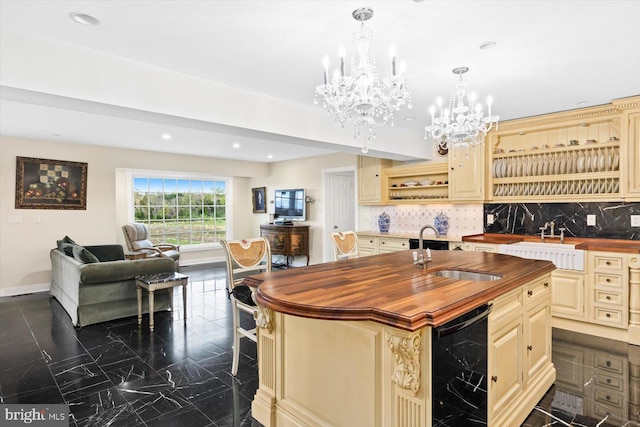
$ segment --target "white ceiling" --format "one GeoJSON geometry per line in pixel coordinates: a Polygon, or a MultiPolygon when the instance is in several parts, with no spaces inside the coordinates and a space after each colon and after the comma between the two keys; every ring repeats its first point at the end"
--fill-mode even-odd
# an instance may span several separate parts
{"type": "MultiPolygon", "coordinates": [[[[0,0],[0,25],[13,32],[85,48],[175,71],[204,81],[209,80],[313,108],[313,89],[322,79],[321,58],[327,53],[335,65],[338,44],[344,43],[349,57],[351,35],[358,25],[351,17],[351,11],[364,5],[374,8],[374,18],[367,23],[374,33],[380,75],[389,74],[388,46],[394,44],[408,67],[406,73],[413,100],[413,110],[403,109],[396,116],[396,128],[404,127],[421,134],[427,122],[428,108],[438,95],[446,99],[456,79],[450,70],[461,65],[471,69],[464,79],[481,99],[490,94],[494,97],[494,112],[504,120],[570,109],[607,103],[613,99],[640,94],[640,1],[561,1],[414,1],[408,0],[355,2],[349,1],[23,1],[0,0]],[[68,16],[72,11],[90,14],[102,21],[98,27],[86,27],[72,22],[68,16]],[[496,41],[497,47],[488,51],[478,48],[485,41],[496,41]]],[[[54,82],[47,85],[26,82],[16,89],[4,74],[0,74],[0,133],[7,135],[125,147],[268,162],[339,151],[354,152],[354,147],[323,143],[300,135],[258,132],[223,126],[213,120],[194,120],[188,113],[158,114],[148,99],[149,110],[125,108],[116,98],[109,104],[73,93],[60,93],[54,82]],[[172,135],[170,142],[158,138],[164,131],[172,135]],[[233,141],[242,145],[239,149],[232,148],[233,141]]],[[[393,152],[394,138],[382,140],[387,152],[393,152]]],[[[87,58],[64,58],[69,68],[87,58]]],[[[127,88],[127,75],[112,76],[122,80],[121,87],[127,88]]],[[[10,43],[0,39],[0,51],[10,43]]],[[[335,126],[329,116],[325,126],[335,126]]],[[[226,98],[215,102],[228,103],[226,98]]]]}

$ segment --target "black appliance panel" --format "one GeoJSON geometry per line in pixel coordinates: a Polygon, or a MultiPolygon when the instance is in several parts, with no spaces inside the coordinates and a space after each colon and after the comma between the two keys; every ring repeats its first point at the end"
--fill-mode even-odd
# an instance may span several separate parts
{"type": "Polygon", "coordinates": [[[450,426],[465,426],[486,425],[487,419],[487,318],[491,309],[491,305],[484,305],[439,327],[432,330],[432,417],[432,425],[441,427],[450,426]]]}
{"type": "MultiPolygon", "coordinates": [[[[423,250],[428,248],[432,250],[448,250],[449,248],[448,242],[444,241],[428,240],[423,240],[423,250]]],[[[415,239],[411,238],[413,239],[409,239],[409,249],[418,249],[419,245],[419,239],[415,239]]]]}

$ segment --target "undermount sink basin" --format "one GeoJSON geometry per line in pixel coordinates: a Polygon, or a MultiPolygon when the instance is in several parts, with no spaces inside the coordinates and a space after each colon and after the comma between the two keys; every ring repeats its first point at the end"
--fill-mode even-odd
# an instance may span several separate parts
{"type": "Polygon", "coordinates": [[[440,270],[428,273],[431,275],[450,278],[454,279],[474,281],[491,281],[498,280],[502,278],[502,276],[488,273],[484,273],[474,272],[459,270],[440,270]]]}
{"type": "Polygon", "coordinates": [[[546,242],[522,242],[500,245],[500,253],[518,256],[523,258],[543,260],[548,260],[553,262],[557,268],[584,271],[584,250],[575,249],[575,245],[571,244],[557,243],[550,243],[546,242]]]}

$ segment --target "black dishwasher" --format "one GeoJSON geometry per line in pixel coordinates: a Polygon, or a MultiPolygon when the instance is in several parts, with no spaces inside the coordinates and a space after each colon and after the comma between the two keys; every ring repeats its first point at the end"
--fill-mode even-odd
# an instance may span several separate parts
{"type": "Polygon", "coordinates": [[[487,319],[492,306],[486,304],[432,330],[432,425],[441,427],[448,426],[478,426],[487,424],[487,319]]]}

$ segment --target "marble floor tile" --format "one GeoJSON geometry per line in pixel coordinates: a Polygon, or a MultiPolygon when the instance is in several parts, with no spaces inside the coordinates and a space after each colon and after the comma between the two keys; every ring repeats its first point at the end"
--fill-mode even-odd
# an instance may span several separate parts
{"type": "MultiPolygon", "coordinates": [[[[69,426],[112,426],[261,427],[251,416],[251,402],[258,386],[256,345],[248,340],[241,340],[239,373],[235,377],[230,374],[232,359],[231,307],[225,289],[225,270],[222,264],[180,268],[190,279],[187,301],[187,327],[183,326],[182,298],[180,288],[174,291],[175,314],[164,312],[155,315],[155,331],[150,333],[146,314],[140,329],[134,316],[77,329],[73,327],[69,317],[56,300],[43,293],[0,299],[0,403],[68,403],[72,417],[69,426]]],[[[557,380],[522,426],[557,426],[640,427],[640,347],[605,339],[553,329],[553,361],[557,369],[557,380]]],[[[252,320],[244,316],[240,321],[244,324],[252,320]]]]}

